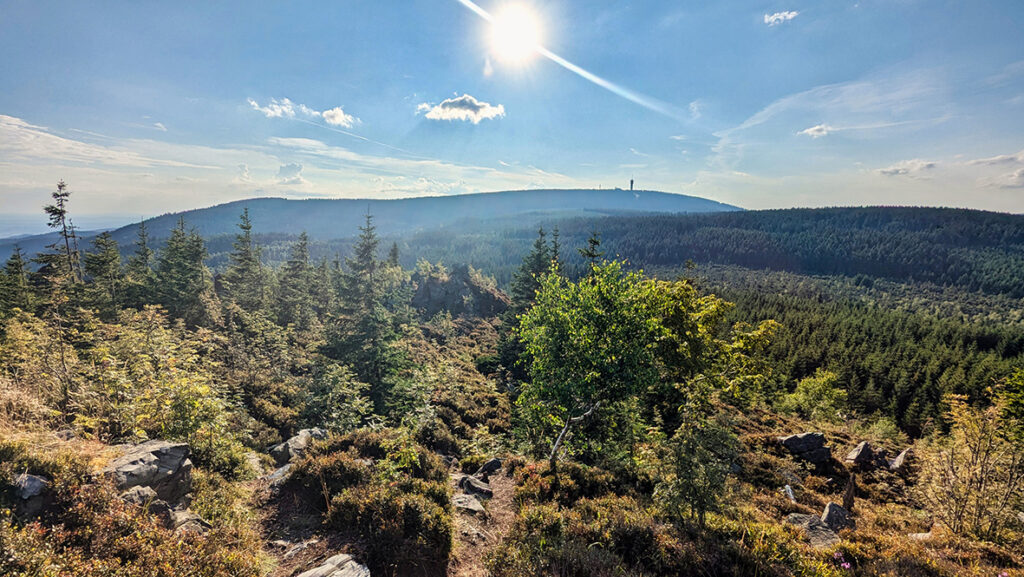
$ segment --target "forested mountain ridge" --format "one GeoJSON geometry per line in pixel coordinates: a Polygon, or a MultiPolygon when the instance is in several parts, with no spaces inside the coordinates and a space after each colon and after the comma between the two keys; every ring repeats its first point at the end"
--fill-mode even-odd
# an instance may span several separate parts
{"type": "MultiPolygon", "coordinates": [[[[737,207],[698,197],[654,191],[603,190],[575,189],[571,190],[525,190],[397,199],[311,199],[253,198],[146,219],[147,230],[154,239],[166,239],[181,218],[205,238],[233,233],[239,212],[248,207],[254,228],[262,234],[297,234],[304,230],[313,241],[350,237],[368,213],[373,214],[381,234],[407,233],[448,225],[464,220],[482,221],[507,220],[530,214],[529,222],[554,215],[569,216],[617,213],[692,213],[742,210],[737,207]]],[[[16,245],[32,254],[54,240],[52,234],[0,240],[0,258],[5,259],[16,245]]],[[[134,239],[138,225],[130,224],[111,231],[112,237],[124,246],[134,239]]]]}

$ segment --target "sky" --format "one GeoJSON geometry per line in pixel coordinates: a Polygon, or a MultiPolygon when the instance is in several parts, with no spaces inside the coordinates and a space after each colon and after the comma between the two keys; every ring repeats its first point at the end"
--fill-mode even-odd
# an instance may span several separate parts
{"type": "Polygon", "coordinates": [[[68,182],[78,225],[108,224],[256,196],[390,198],[532,188],[626,188],[633,177],[638,188],[701,196],[751,209],[843,205],[930,205],[1024,213],[1024,3],[1019,0],[662,0],[340,0],[313,2],[0,1],[0,233],[32,232],[44,226],[40,209],[60,178],[68,182]],[[523,15],[536,26],[509,30],[508,13],[523,15]]]}

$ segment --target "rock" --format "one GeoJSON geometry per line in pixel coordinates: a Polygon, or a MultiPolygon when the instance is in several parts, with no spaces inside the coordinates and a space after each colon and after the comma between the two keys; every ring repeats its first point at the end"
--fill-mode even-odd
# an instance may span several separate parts
{"type": "Polygon", "coordinates": [[[824,445],[825,441],[824,435],[819,432],[808,432],[799,434],[776,438],[791,454],[800,459],[808,462],[816,466],[820,466],[825,464],[831,460],[831,452],[829,448],[824,445]]]}
{"type": "Polygon", "coordinates": [[[479,514],[484,514],[485,510],[481,503],[475,496],[466,494],[457,494],[452,497],[452,503],[455,509],[464,512],[474,515],[479,514]]]}
{"type": "Polygon", "coordinates": [[[159,498],[174,504],[191,491],[193,465],[189,459],[190,451],[188,444],[154,440],[130,447],[126,453],[102,470],[102,474],[112,479],[119,490],[124,491],[137,486],[146,486],[154,490],[159,498]]]}
{"type": "Polygon", "coordinates": [[[458,468],[459,462],[457,458],[450,455],[446,455],[438,453],[443,462],[451,469],[458,468]]]}
{"type": "Polygon", "coordinates": [[[460,533],[464,540],[474,544],[479,543],[485,543],[487,540],[487,536],[478,529],[466,523],[460,523],[459,528],[460,533]]]}
{"type": "Polygon", "coordinates": [[[42,511],[51,499],[45,493],[50,484],[50,479],[40,476],[23,473],[14,478],[14,491],[18,500],[15,507],[18,514],[25,517],[34,517],[42,511]]]}
{"type": "Polygon", "coordinates": [[[1024,511],[1019,511],[1016,516],[1018,521],[1022,524],[1024,524],[1024,511]]]}
{"type": "Polygon", "coordinates": [[[74,430],[70,429],[63,429],[53,433],[59,439],[63,441],[69,441],[75,438],[76,434],[74,430]]]}
{"type": "Polygon", "coordinates": [[[493,492],[489,484],[473,476],[465,475],[459,481],[459,487],[468,493],[473,494],[477,494],[489,498],[493,496],[493,492]]]}
{"type": "Polygon", "coordinates": [[[301,429],[297,434],[286,441],[275,446],[270,449],[270,453],[279,467],[302,456],[308,448],[314,439],[326,439],[327,433],[323,429],[317,428],[301,429]]]}
{"type": "Polygon", "coordinates": [[[479,468],[474,475],[478,477],[485,475],[488,475],[497,471],[502,467],[502,461],[498,458],[492,458],[479,467],[479,468]]]}
{"type": "Polygon", "coordinates": [[[856,497],[856,474],[851,473],[844,490],[843,501],[843,507],[848,511],[853,511],[856,497]]]}
{"type": "Polygon", "coordinates": [[[783,489],[783,493],[791,502],[795,503],[797,502],[793,491],[791,486],[787,484],[783,489]]]}
{"type": "Polygon", "coordinates": [[[425,318],[431,318],[440,311],[447,310],[454,316],[465,314],[486,318],[500,315],[508,308],[511,302],[508,296],[499,290],[482,282],[480,278],[470,273],[468,265],[456,265],[446,274],[434,274],[426,275],[419,273],[414,274],[412,279],[418,286],[411,302],[413,307],[420,310],[425,318]]]}
{"type": "Polygon", "coordinates": [[[831,502],[826,505],[820,521],[836,532],[842,529],[855,527],[855,522],[848,511],[839,505],[831,502]]]}
{"type": "Polygon", "coordinates": [[[328,559],[320,566],[302,573],[296,577],[370,577],[370,572],[368,568],[355,562],[349,554],[339,554],[328,559]]]}
{"type": "Polygon", "coordinates": [[[289,463],[273,471],[272,473],[263,478],[268,481],[270,486],[275,488],[279,487],[285,483],[291,472],[295,464],[289,463]]]}
{"type": "Polygon", "coordinates": [[[812,547],[819,548],[824,548],[832,546],[839,543],[840,539],[832,529],[831,529],[816,516],[803,514],[794,513],[787,516],[785,521],[802,529],[812,547]]]}
{"type": "Polygon", "coordinates": [[[313,540],[304,541],[300,543],[293,545],[286,543],[288,547],[286,552],[282,556],[282,560],[286,561],[294,557],[311,546],[319,542],[318,538],[313,540]]]}
{"type": "Polygon", "coordinates": [[[899,453],[895,458],[891,460],[888,464],[890,471],[897,472],[902,472],[907,464],[908,460],[911,456],[911,449],[908,448],[899,453]]]}
{"type": "Polygon", "coordinates": [[[859,444],[846,456],[845,461],[846,463],[858,465],[862,466],[871,464],[874,460],[874,453],[869,442],[864,441],[859,444]]]}
{"type": "Polygon", "coordinates": [[[916,533],[908,534],[908,539],[916,541],[926,541],[930,540],[935,537],[931,531],[927,533],[916,533]]]}
{"type": "Polygon", "coordinates": [[[213,527],[195,513],[186,509],[182,510],[171,510],[169,516],[168,527],[177,532],[186,533],[203,533],[213,527]]]}
{"type": "Polygon", "coordinates": [[[251,470],[258,476],[262,475],[265,471],[265,467],[263,462],[260,457],[260,455],[253,451],[248,451],[245,456],[245,461],[251,470]]]}
{"type": "Polygon", "coordinates": [[[136,486],[120,494],[121,499],[129,503],[139,506],[144,506],[157,500],[157,494],[153,489],[147,486],[136,486]]]}

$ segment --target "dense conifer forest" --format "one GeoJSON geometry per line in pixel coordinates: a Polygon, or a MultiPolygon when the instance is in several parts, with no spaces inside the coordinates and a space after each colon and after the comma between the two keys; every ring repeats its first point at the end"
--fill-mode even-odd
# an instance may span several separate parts
{"type": "Polygon", "coordinates": [[[232,234],[204,237],[183,217],[159,238],[142,222],[129,246],[108,233],[81,237],[71,225],[73,198],[62,182],[44,211],[55,234],[39,254],[13,251],[0,274],[0,571],[5,575],[498,575],[816,575],[1024,575],[1024,248],[1024,217],[962,210],[869,208],[561,218],[543,215],[528,228],[469,222],[408,234],[380,234],[372,214],[339,239],[314,238],[301,231],[265,234],[242,205],[232,234]]]}

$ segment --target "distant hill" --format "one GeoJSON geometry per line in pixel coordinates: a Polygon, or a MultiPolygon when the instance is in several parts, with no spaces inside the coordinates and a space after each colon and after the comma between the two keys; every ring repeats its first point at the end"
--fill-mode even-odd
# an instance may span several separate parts
{"type": "MultiPolygon", "coordinates": [[[[367,212],[371,213],[380,234],[412,233],[453,224],[465,220],[481,221],[502,220],[523,224],[522,215],[528,221],[556,217],[638,213],[699,213],[742,210],[737,207],[698,197],[653,191],[613,190],[529,190],[387,200],[325,199],[290,200],[277,198],[257,198],[155,217],[145,222],[153,239],[165,238],[181,217],[206,238],[233,233],[243,208],[248,207],[254,230],[262,234],[297,234],[304,231],[314,240],[326,240],[356,236],[367,212]]],[[[51,234],[0,240],[0,258],[6,259],[16,244],[29,254],[37,253],[56,238],[51,234]]],[[[114,237],[124,247],[135,239],[137,225],[130,225],[111,231],[114,237]]]]}

